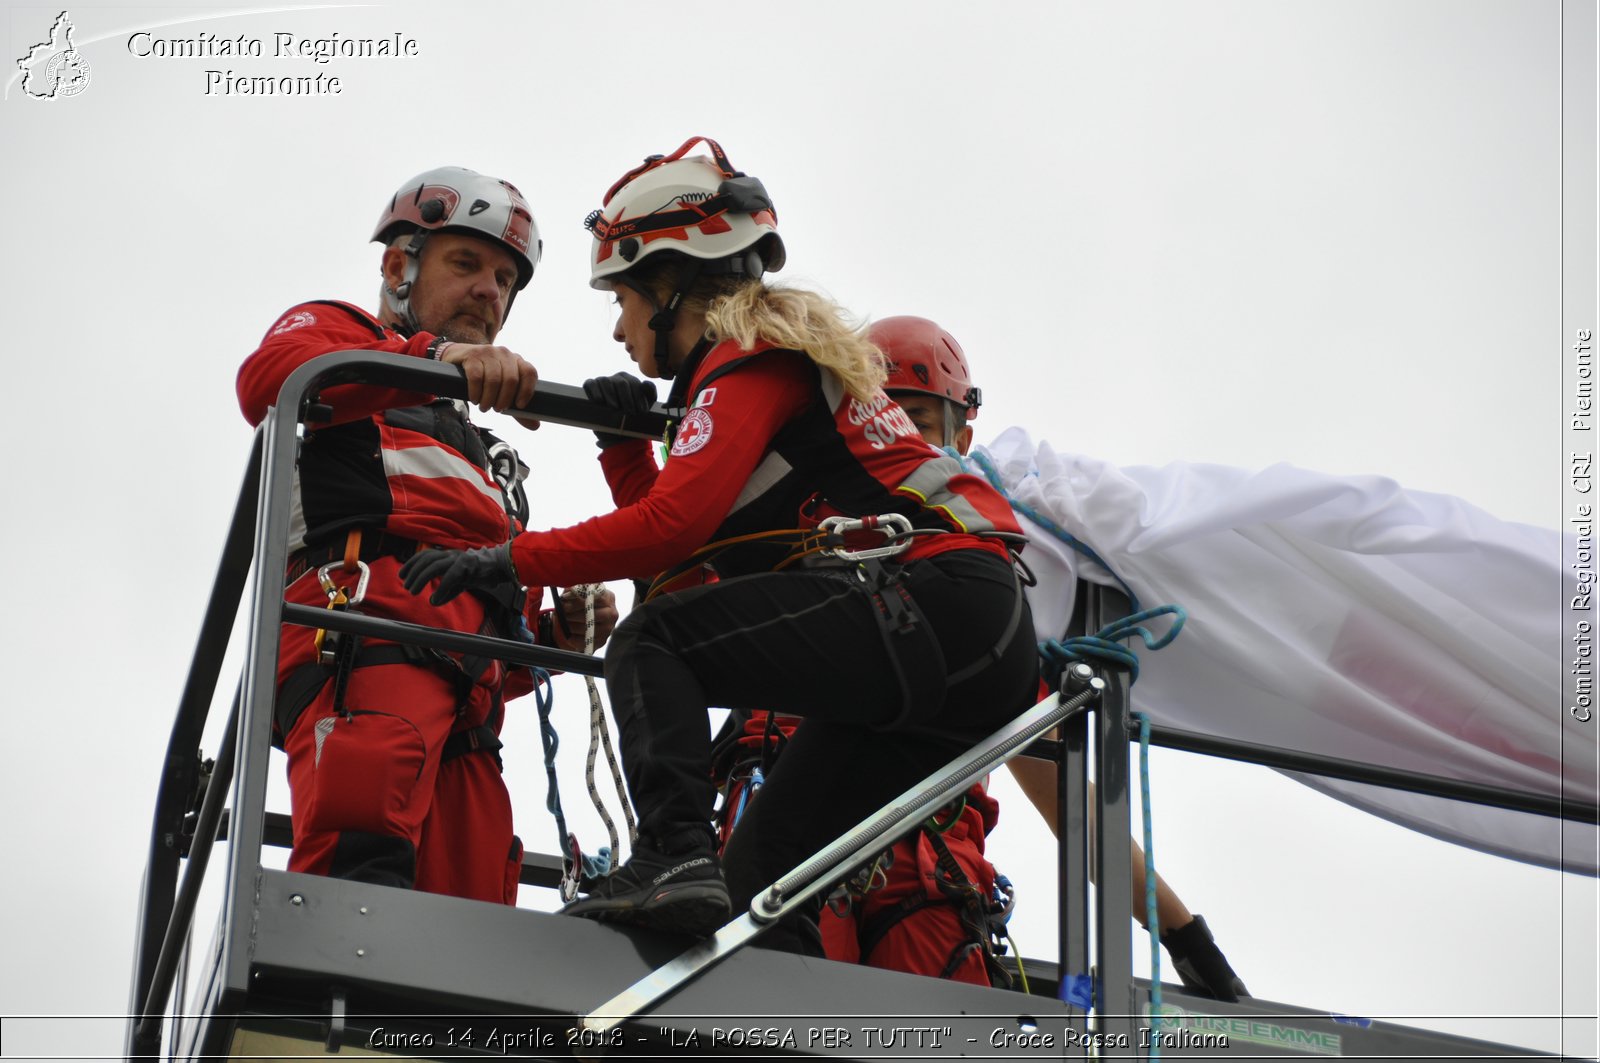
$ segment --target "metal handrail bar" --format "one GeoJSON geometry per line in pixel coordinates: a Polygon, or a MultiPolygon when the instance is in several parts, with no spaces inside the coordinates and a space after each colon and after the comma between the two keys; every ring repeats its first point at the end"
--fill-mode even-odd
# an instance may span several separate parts
{"type": "MultiPolygon", "coordinates": [[[[255,525],[254,499],[258,491],[261,456],[261,434],[256,433],[233,515],[169,739],[152,822],[151,843],[141,890],[134,971],[129,1002],[130,1016],[142,1016],[141,1007],[150,994],[162,947],[173,918],[185,814],[189,809],[199,771],[199,747],[250,566],[249,544],[255,525]]],[[[159,1040],[136,1043],[137,1027],[130,1021],[124,1054],[131,1058],[159,1052],[159,1040]]]]}
{"type": "Polygon", "coordinates": [[[1400,769],[1384,768],[1360,762],[1211,736],[1152,723],[1150,730],[1150,744],[1174,749],[1277,768],[1499,808],[1592,824],[1600,823],[1600,808],[1595,803],[1476,783],[1400,769]]]}
{"type": "Polygon", "coordinates": [[[134,1037],[135,1042],[142,1045],[159,1044],[163,1013],[169,997],[211,852],[223,809],[223,797],[233,772],[240,699],[236,693],[225,732],[197,820],[193,847],[179,887],[171,918],[167,925],[147,996],[137,1014],[140,1018],[134,1037]]]}
{"type": "Polygon", "coordinates": [[[920,821],[1027,745],[1100,696],[1106,684],[1084,664],[1070,670],[1071,695],[1054,694],[1010,721],[992,735],[914,785],[753,897],[749,910],[582,1017],[582,1027],[598,1034],[630,1020],[701,972],[740,949],[775,921],[838,879],[905,828],[920,821]]]}
{"type": "Polygon", "coordinates": [[[282,615],[285,623],[374,637],[430,648],[492,657],[509,663],[596,677],[604,676],[604,658],[514,640],[435,628],[413,623],[285,602],[282,615]]]}

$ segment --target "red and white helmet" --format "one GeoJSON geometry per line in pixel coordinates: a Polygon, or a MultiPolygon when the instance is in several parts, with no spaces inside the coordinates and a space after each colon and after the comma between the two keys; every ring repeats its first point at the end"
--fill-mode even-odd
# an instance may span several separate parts
{"type": "Polygon", "coordinates": [[[702,261],[701,272],[739,273],[755,277],[781,268],[786,258],[772,203],[760,181],[733,169],[718,143],[696,135],[668,156],[652,155],[617,181],[606,194],[602,208],[590,214],[584,223],[595,237],[591,252],[591,287],[609,291],[616,277],[656,252],[671,251],[702,261]],[[684,157],[688,149],[703,141],[712,156],[684,157]]]}
{"type": "Polygon", "coordinates": [[[961,409],[968,420],[975,416],[982,400],[981,389],[972,385],[970,372],[962,348],[952,335],[933,321],[915,316],[895,316],[876,321],[869,328],[868,337],[886,356],[888,375],[882,387],[887,392],[906,391],[924,393],[945,399],[961,409]]]}
{"type": "Polygon", "coordinates": [[[521,193],[511,183],[459,167],[438,167],[410,179],[394,195],[376,225],[372,239],[387,244],[400,234],[430,231],[454,231],[485,238],[502,245],[517,263],[518,281],[515,290],[519,291],[530,281],[543,248],[536,223],[521,193]]]}

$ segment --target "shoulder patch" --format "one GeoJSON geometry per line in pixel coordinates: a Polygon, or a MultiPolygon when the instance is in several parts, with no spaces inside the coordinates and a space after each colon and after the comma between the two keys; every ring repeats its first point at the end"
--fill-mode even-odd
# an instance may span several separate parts
{"type": "Polygon", "coordinates": [[[717,387],[709,387],[702,390],[694,402],[694,407],[698,408],[703,407],[708,407],[713,404],[717,390],[717,387]]]}
{"type": "Polygon", "coordinates": [[[674,456],[691,454],[703,448],[710,442],[713,432],[713,423],[711,415],[704,407],[696,407],[689,411],[679,424],[675,441],[670,453],[674,456]]]}
{"type": "Polygon", "coordinates": [[[313,313],[307,310],[297,310],[286,315],[276,323],[268,335],[276,336],[300,328],[315,324],[318,320],[313,313]]]}

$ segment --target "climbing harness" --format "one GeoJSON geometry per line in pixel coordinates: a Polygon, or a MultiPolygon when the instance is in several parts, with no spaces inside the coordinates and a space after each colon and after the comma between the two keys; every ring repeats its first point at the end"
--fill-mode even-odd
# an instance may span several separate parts
{"type": "MultiPolygon", "coordinates": [[[[348,722],[355,716],[344,703],[351,672],[358,668],[398,664],[433,669],[445,673],[456,686],[457,712],[464,710],[476,679],[491,663],[487,658],[467,657],[459,660],[441,651],[404,644],[366,645],[359,635],[320,628],[312,635],[317,657],[293,670],[280,685],[274,705],[274,744],[280,748],[300,716],[331,679],[334,686],[332,709],[337,716],[348,722]]],[[[318,560],[333,557],[313,569],[332,612],[352,612],[364,600],[371,573],[366,560],[390,555],[401,559],[415,553],[418,543],[379,532],[365,537],[358,527],[347,534],[342,552],[334,545],[305,549],[292,558],[286,574],[292,582],[311,571],[318,560]],[[340,576],[355,575],[354,588],[341,584],[340,576]]],[[[497,693],[486,723],[451,733],[441,750],[441,764],[470,752],[491,752],[499,763],[502,744],[496,731],[504,708],[497,693]]],[[[493,630],[486,615],[484,634],[493,630]]]]}
{"type": "Polygon", "coordinates": [[[965,935],[952,949],[938,977],[949,978],[975,953],[981,956],[989,984],[1008,988],[1012,983],[1010,974],[997,958],[1006,952],[1007,924],[1015,904],[1015,891],[1009,879],[997,872],[991,889],[986,891],[963,870],[943,836],[961,820],[966,807],[965,795],[934,813],[910,839],[918,856],[924,841],[932,855],[932,866],[920,868],[917,877],[922,887],[879,911],[868,914],[870,895],[888,884],[887,872],[895,863],[893,847],[884,850],[839,886],[828,897],[827,904],[841,919],[854,911],[860,914],[856,931],[862,958],[865,962],[906,918],[942,901],[950,904],[965,935]],[[931,879],[935,892],[930,892],[925,884],[931,879]]]}
{"type": "Polygon", "coordinates": [[[913,529],[910,519],[898,512],[858,518],[831,516],[824,519],[817,526],[825,544],[816,549],[824,556],[848,560],[862,560],[895,556],[909,547],[913,529]],[[884,536],[884,543],[875,547],[847,547],[846,535],[853,532],[876,532],[884,536]]]}
{"type": "MultiPolygon", "coordinates": [[[[332,668],[334,685],[333,706],[336,713],[348,721],[352,717],[344,703],[349,677],[353,669],[360,641],[359,636],[318,629],[314,637],[319,665],[332,668]]],[[[330,574],[335,567],[348,568],[344,562],[329,562],[317,570],[317,578],[328,598],[327,608],[331,611],[350,611],[364,599],[370,572],[367,564],[356,559],[355,566],[359,574],[353,595],[334,582],[330,574]]],[[[358,547],[359,538],[358,534],[353,538],[358,547]]]]}
{"type": "Polygon", "coordinates": [[[787,546],[788,550],[772,570],[781,571],[812,557],[844,561],[867,560],[896,555],[909,547],[912,536],[943,533],[935,529],[913,529],[910,519],[900,514],[892,513],[856,518],[833,516],[824,519],[814,528],[784,528],[733,536],[709,543],[693,552],[685,560],[666,569],[652,580],[644,597],[646,601],[675,588],[686,575],[694,573],[723,553],[736,547],[756,543],[787,546]],[[876,532],[883,539],[875,545],[862,545],[860,536],[876,532]]]}

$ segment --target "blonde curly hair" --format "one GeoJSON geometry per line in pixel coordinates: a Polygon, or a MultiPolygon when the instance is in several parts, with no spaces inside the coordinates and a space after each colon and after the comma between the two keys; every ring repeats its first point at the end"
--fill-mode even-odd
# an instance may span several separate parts
{"type": "MultiPolygon", "coordinates": [[[[817,366],[834,374],[852,397],[868,401],[886,380],[886,362],[880,350],[867,338],[865,324],[854,320],[836,301],[821,293],[791,285],[769,285],[757,279],[733,275],[714,275],[697,278],[679,302],[679,311],[704,315],[707,337],[713,341],[730,340],[747,349],[761,342],[804,352],[817,366]]],[[[678,268],[666,255],[653,257],[629,272],[629,279],[651,295],[658,307],[675,291],[678,268]]]]}

